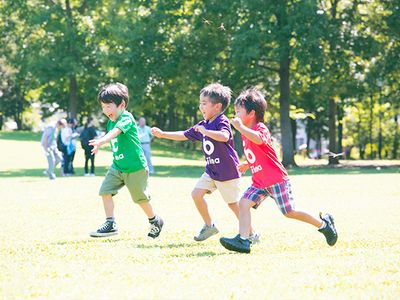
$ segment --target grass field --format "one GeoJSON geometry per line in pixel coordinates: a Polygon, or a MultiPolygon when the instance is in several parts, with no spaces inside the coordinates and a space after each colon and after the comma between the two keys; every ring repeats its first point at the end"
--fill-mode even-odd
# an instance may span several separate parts
{"type": "MultiPolygon", "coordinates": [[[[253,247],[251,255],[228,252],[218,242],[219,237],[236,235],[237,223],[217,192],[208,197],[210,208],[220,230],[220,234],[202,243],[193,242],[193,235],[203,226],[190,197],[191,190],[203,169],[203,161],[162,155],[162,149],[158,149],[154,161],[158,173],[150,179],[154,207],[167,223],[159,240],[149,241],[145,238],[148,224],[143,214],[130,200],[126,189],[122,189],[116,197],[116,217],[121,234],[107,239],[92,239],[87,235],[104,221],[102,205],[97,193],[104,173],[111,160],[110,152],[101,151],[97,157],[97,177],[74,176],[50,181],[42,175],[46,162],[35,136],[27,134],[0,135],[0,177],[2,229],[0,233],[0,299],[7,299],[236,299],[400,299],[400,173],[398,167],[375,169],[331,169],[309,168],[292,170],[291,175],[297,206],[312,212],[329,212],[334,215],[339,235],[338,243],[333,247],[327,246],[322,235],[310,226],[283,218],[272,200],[265,201],[253,215],[254,225],[262,235],[262,243],[253,247]]],[[[78,149],[74,166],[83,166],[83,151],[78,149]]],[[[242,181],[243,190],[251,181],[247,175],[242,181]]],[[[77,168],[78,173],[82,174],[82,168],[77,168]]]]}

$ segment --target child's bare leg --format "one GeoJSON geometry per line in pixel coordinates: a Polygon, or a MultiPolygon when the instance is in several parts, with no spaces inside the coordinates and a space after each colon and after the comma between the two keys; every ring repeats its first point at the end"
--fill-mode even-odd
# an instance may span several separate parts
{"type": "Polygon", "coordinates": [[[310,224],[318,228],[319,228],[323,225],[323,221],[314,217],[311,215],[305,212],[296,210],[293,210],[284,215],[286,217],[299,220],[310,224]]]}
{"type": "MultiPolygon", "coordinates": [[[[239,221],[240,219],[240,213],[239,202],[234,202],[236,203],[228,203],[229,208],[231,209],[236,216],[239,221]]],[[[255,231],[250,223],[250,235],[254,234],[255,232],[255,231]]]]}
{"type": "Polygon", "coordinates": [[[192,197],[198,210],[206,225],[211,226],[212,224],[212,220],[210,215],[209,212],[207,203],[204,198],[205,194],[208,193],[208,190],[195,188],[192,192],[192,197]]]}
{"type": "Polygon", "coordinates": [[[109,195],[102,195],[103,204],[106,216],[106,218],[114,218],[114,204],[113,199],[111,194],[107,194],[109,195]]]}
{"type": "Polygon", "coordinates": [[[148,202],[144,203],[140,203],[139,205],[145,213],[149,219],[152,219],[155,215],[154,211],[150,203],[151,202],[148,202]]]}
{"type": "Polygon", "coordinates": [[[235,202],[233,203],[228,203],[229,208],[230,208],[237,218],[239,221],[239,202],[235,202]]]}
{"type": "Polygon", "coordinates": [[[240,214],[239,221],[239,232],[241,237],[244,238],[248,238],[251,232],[251,214],[250,209],[255,203],[252,201],[248,199],[244,198],[242,198],[239,203],[239,210],[240,214]]]}

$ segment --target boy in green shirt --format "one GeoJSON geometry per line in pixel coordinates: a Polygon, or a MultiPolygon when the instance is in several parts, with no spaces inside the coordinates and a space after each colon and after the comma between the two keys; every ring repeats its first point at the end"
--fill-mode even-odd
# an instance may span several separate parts
{"type": "Polygon", "coordinates": [[[114,207],[113,196],[118,193],[118,190],[125,185],[128,189],[134,202],[140,206],[149,219],[150,227],[148,237],[154,239],[158,237],[163,227],[163,220],[155,214],[150,203],[150,196],[147,190],[148,186],[148,168],[138,135],[136,123],[131,113],[125,110],[129,102],[128,88],[124,85],[120,83],[116,83],[107,85],[101,89],[98,96],[103,112],[109,119],[107,126],[107,134],[101,138],[89,141],[89,145],[93,147],[92,153],[97,154],[99,147],[104,144],[110,142],[113,154],[113,162],[104,179],[99,192],[102,197],[106,218],[106,222],[95,231],[89,234],[93,237],[104,237],[117,234],[118,232],[114,217],[114,207]]]}

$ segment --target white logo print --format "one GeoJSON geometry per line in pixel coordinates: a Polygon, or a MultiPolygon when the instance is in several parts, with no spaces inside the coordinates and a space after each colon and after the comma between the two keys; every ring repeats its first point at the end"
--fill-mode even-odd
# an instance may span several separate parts
{"type": "Polygon", "coordinates": [[[114,153],[118,151],[118,149],[117,138],[115,138],[111,140],[111,144],[112,150],[114,153]]]}
{"type": "Polygon", "coordinates": [[[212,142],[208,140],[203,139],[203,148],[204,152],[208,155],[211,155],[214,151],[214,146],[212,142]]]}
{"type": "MultiPolygon", "coordinates": [[[[203,149],[206,155],[210,155],[214,152],[215,148],[214,144],[211,141],[203,139],[203,149]]],[[[206,157],[206,163],[207,165],[212,164],[218,164],[220,163],[220,159],[218,157],[213,159],[214,158],[208,157],[206,157]]]]}
{"type": "Polygon", "coordinates": [[[244,152],[247,159],[250,164],[253,164],[255,162],[256,158],[253,152],[249,149],[245,149],[244,152]]]}

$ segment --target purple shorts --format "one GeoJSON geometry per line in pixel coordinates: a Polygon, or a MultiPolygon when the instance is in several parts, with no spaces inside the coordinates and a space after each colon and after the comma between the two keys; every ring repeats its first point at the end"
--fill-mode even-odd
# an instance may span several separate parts
{"type": "Polygon", "coordinates": [[[242,197],[251,200],[256,204],[252,207],[256,209],[261,203],[264,200],[269,196],[273,198],[278,206],[280,210],[284,215],[295,209],[295,202],[292,193],[291,185],[289,180],[279,183],[275,184],[266,188],[258,188],[251,186],[245,191],[242,197]]]}

